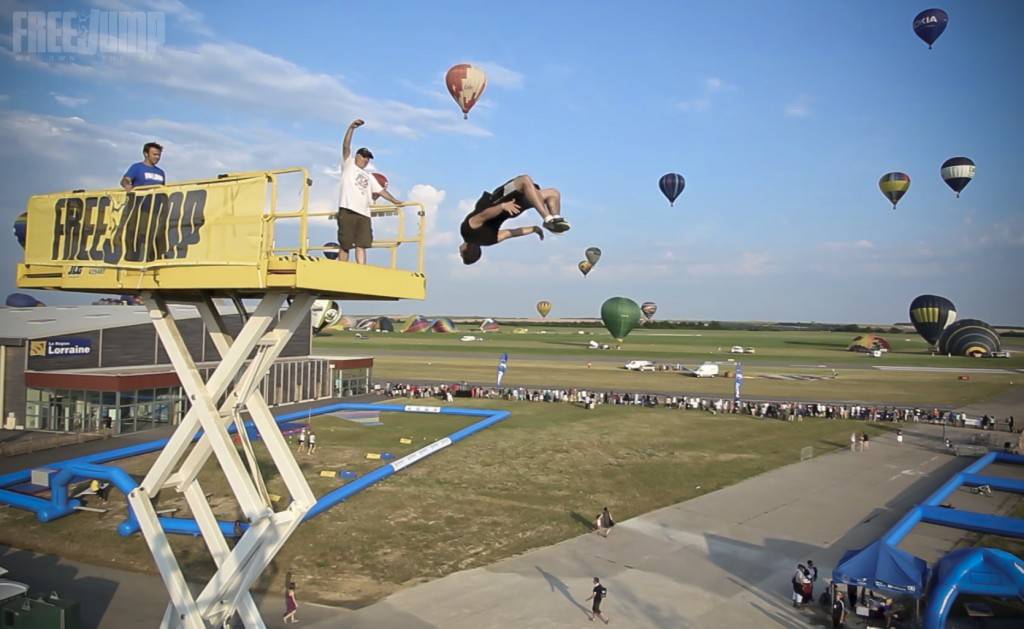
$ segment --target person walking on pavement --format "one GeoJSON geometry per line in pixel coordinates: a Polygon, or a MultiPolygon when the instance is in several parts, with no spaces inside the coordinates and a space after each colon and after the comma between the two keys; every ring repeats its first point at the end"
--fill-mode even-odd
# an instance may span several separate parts
{"type": "Polygon", "coordinates": [[[297,623],[298,621],[295,617],[297,610],[297,602],[295,592],[295,583],[289,583],[287,587],[286,600],[286,612],[283,617],[283,623],[297,623]]]}
{"type": "Polygon", "coordinates": [[[591,596],[587,598],[585,602],[593,600],[592,611],[590,619],[592,621],[599,616],[605,624],[609,624],[609,619],[605,617],[601,609],[601,604],[603,600],[607,595],[607,590],[600,582],[599,577],[594,577],[593,581],[594,585],[591,596]]]}

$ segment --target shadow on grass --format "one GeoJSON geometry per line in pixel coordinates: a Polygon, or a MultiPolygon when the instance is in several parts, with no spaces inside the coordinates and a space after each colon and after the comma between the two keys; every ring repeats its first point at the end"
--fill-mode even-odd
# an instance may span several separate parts
{"type": "Polygon", "coordinates": [[[593,520],[575,511],[573,511],[569,514],[574,521],[581,525],[585,532],[590,532],[594,530],[593,520]]]}

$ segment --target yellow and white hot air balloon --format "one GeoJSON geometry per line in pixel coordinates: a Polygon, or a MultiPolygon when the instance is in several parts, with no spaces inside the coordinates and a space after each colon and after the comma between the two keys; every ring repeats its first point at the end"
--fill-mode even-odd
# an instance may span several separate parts
{"type": "Polygon", "coordinates": [[[459,64],[452,67],[447,71],[445,80],[448,91],[464,113],[464,118],[468,118],[468,113],[483,94],[487,84],[486,76],[482,69],[468,64],[459,64]]]}
{"type": "Polygon", "coordinates": [[[549,301],[543,300],[537,303],[536,308],[538,312],[542,317],[546,318],[552,308],[552,305],[549,301]]]}

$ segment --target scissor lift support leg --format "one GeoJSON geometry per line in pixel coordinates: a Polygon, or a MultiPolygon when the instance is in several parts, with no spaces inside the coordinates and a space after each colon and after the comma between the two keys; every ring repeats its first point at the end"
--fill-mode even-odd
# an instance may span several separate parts
{"type": "Polygon", "coordinates": [[[264,296],[235,339],[231,339],[209,295],[197,305],[203,320],[222,361],[204,383],[162,294],[145,291],[142,300],[192,406],[137,489],[127,497],[171,598],[161,626],[194,629],[223,626],[237,612],[246,628],[265,627],[248,589],[292,534],[316,500],[256,384],[262,380],[310,310],[314,295],[298,294],[278,321],[278,314],[288,295],[275,292],[264,296]],[[218,569],[197,598],[193,596],[151,502],[158,491],[169,486],[183,493],[218,569]],[[276,512],[267,500],[257,468],[247,470],[228,432],[228,426],[243,406],[249,413],[292,499],[286,510],[276,512]],[[216,456],[249,526],[231,549],[196,477],[211,455],[216,456]],[[193,440],[201,429],[203,433],[193,446],[193,440]],[[245,366],[255,349],[256,356],[245,366]]]}

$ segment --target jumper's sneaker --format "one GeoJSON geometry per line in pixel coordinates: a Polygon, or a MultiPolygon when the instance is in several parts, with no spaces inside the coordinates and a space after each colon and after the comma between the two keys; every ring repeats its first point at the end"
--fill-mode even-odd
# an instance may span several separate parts
{"type": "Polygon", "coordinates": [[[553,216],[544,221],[544,227],[554,233],[562,233],[568,231],[571,227],[570,223],[567,220],[560,216],[553,216]]]}

